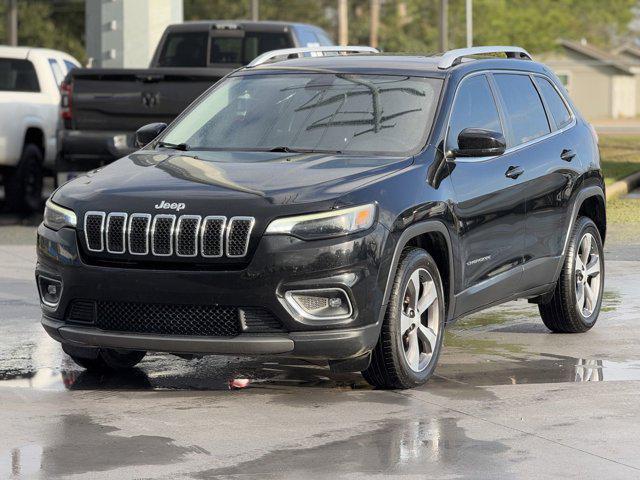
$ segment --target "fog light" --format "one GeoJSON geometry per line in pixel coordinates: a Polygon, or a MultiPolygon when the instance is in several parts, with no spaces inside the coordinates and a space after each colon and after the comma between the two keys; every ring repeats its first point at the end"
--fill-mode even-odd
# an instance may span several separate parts
{"type": "Polygon", "coordinates": [[[325,289],[299,290],[286,292],[285,297],[286,301],[293,309],[297,313],[305,319],[316,320],[334,320],[347,318],[351,316],[353,312],[350,300],[345,291],[339,288],[329,288],[325,289]]]}
{"type": "Polygon", "coordinates": [[[38,278],[38,285],[41,301],[44,304],[51,307],[55,307],[59,303],[62,291],[62,281],[40,275],[38,278]]]}

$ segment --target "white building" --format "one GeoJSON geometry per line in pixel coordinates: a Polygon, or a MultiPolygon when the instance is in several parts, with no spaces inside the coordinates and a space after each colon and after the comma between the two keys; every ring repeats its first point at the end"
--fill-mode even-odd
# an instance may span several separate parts
{"type": "Polygon", "coordinates": [[[140,68],[147,67],[166,25],[183,22],[183,0],[86,0],[85,19],[86,43],[87,53],[94,67],[123,67],[140,68]]]}

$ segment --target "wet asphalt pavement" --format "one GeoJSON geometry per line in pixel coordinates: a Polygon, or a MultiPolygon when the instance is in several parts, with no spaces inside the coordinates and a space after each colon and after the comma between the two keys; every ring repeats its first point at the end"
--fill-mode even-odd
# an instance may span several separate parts
{"type": "Polygon", "coordinates": [[[538,317],[536,307],[523,302],[513,302],[468,318],[449,328],[436,376],[425,387],[409,391],[375,391],[357,374],[331,374],[324,365],[272,357],[258,358],[215,357],[187,360],[165,354],[150,354],[135,371],[122,375],[92,375],[76,367],[40,327],[38,300],[33,280],[35,219],[0,222],[0,285],[0,478],[195,478],[447,478],[640,478],[640,271],[640,245],[607,244],[606,294],[602,316],[593,331],[579,335],[549,334],[538,317]]]}

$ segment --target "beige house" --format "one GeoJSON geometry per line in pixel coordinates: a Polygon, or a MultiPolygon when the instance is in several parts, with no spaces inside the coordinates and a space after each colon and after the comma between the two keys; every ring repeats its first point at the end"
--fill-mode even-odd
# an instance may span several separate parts
{"type": "Polygon", "coordinates": [[[535,59],[547,64],[562,81],[579,110],[590,120],[609,118],[631,118],[640,113],[640,56],[631,61],[629,57],[607,52],[583,42],[575,42],[560,40],[562,49],[556,52],[536,55],[535,59]]]}

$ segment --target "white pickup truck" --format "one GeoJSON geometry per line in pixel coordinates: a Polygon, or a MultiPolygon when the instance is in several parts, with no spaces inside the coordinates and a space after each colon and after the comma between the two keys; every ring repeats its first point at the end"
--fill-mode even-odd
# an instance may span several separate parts
{"type": "Polygon", "coordinates": [[[6,202],[11,210],[32,211],[41,208],[43,169],[53,166],[57,152],[57,131],[59,119],[60,90],[59,86],[69,70],[79,66],[79,62],[71,56],[59,51],[37,48],[0,46],[0,174],[3,180],[6,202]]]}

